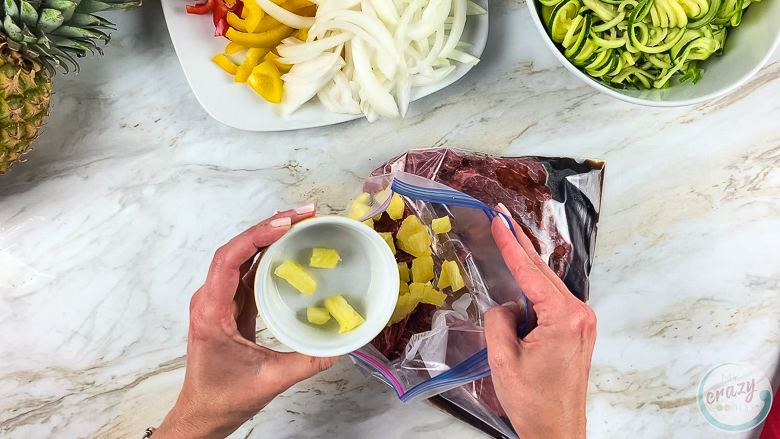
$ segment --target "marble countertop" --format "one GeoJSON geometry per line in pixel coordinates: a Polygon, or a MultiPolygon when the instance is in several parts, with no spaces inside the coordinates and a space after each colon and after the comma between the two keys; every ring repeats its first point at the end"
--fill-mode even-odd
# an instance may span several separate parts
{"type": "MultiPolygon", "coordinates": [[[[492,1],[490,38],[482,62],[451,88],[417,102],[405,120],[355,121],[336,126],[281,133],[252,133],[233,130],[211,119],[195,100],[175,56],[158,2],[150,1],[140,9],[110,15],[120,27],[102,59],[85,59],[81,74],[56,76],[53,112],[27,161],[0,177],[0,434],[5,438],[140,437],[145,427],[158,424],[176,399],[183,378],[189,297],[203,281],[213,251],[228,239],[276,210],[314,201],[325,212],[342,210],[361,179],[380,163],[410,148],[447,146],[507,155],[561,155],[605,159],[607,168],[590,299],[599,319],[588,406],[590,438],[685,438],[725,436],[705,421],[696,404],[696,389],[705,372],[718,363],[735,361],[753,364],[769,377],[775,389],[780,385],[780,103],[780,53],[746,85],[730,96],[692,107],[672,109],[639,108],[597,93],[562,68],[542,44],[521,1],[492,1]]],[[[480,433],[427,405],[403,405],[383,384],[366,379],[344,359],[331,370],[288,391],[238,431],[233,437],[333,437],[434,438],[474,438],[480,433]]],[[[754,438],[759,429],[729,437],[754,438]]]]}

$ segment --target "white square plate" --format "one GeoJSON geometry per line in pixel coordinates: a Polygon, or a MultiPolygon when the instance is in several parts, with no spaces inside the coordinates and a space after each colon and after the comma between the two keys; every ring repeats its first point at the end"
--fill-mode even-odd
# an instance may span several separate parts
{"type": "MultiPolygon", "coordinates": [[[[238,84],[210,59],[215,55],[223,52],[228,40],[223,37],[214,37],[214,27],[211,14],[203,15],[187,14],[185,5],[195,3],[179,0],[162,0],[162,7],[172,42],[187,79],[199,102],[210,115],[222,123],[235,128],[252,131],[282,131],[330,125],[352,120],[364,116],[332,113],[315,98],[288,117],[281,117],[274,105],[265,101],[244,84],[238,84]]],[[[469,52],[476,57],[480,57],[486,44],[488,32],[488,14],[468,16],[461,40],[474,46],[469,52]]],[[[471,64],[458,64],[455,71],[439,83],[412,89],[412,101],[440,90],[460,79],[472,68],[471,64]]],[[[487,0],[476,0],[478,4],[487,10],[487,0]]]]}

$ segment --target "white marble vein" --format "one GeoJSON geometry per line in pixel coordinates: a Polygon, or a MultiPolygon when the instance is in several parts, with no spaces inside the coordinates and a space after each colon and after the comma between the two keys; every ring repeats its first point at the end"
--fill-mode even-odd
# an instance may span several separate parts
{"type": "MultiPolygon", "coordinates": [[[[141,10],[112,14],[119,27],[104,59],[86,59],[81,74],[56,77],[53,115],[28,159],[0,179],[0,436],[9,438],[134,437],[161,420],[176,398],[183,376],[188,299],[203,280],[210,257],[220,244],[274,210],[314,200],[324,212],[342,209],[364,176],[383,161],[413,147],[450,146],[510,155],[531,154],[590,157],[608,160],[602,215],[590,300],[600,320],[589,398],[589,433],[595,438],[718,437],[695,407],[695,389],[706,370],[723,361],[749,362],[766,372],[776,389],[780,382],[780,123],[780,64],[778,54],[758,76],[733,95],[691,108],[657,109],[632,106],[599,94],[558,66],[533,29],[524,3],[492,2],[490,39],[483,60],[467,77],[444,92],[415,103],[407,119],[369,123],[359,120],[332,127],[285,133],[245,133],[218,124],[199,107],[176,61],[157,2],[148,2],[141,10]]],[[[431,407],[403,405],[381,384],[366,380],[344,360],[332,370],[289,391],[242,428],[234,437],[377,437],[472,438],[480,434],[431,407]]],[[[757,437],[755,432],[731,437],[757,437]]]]}

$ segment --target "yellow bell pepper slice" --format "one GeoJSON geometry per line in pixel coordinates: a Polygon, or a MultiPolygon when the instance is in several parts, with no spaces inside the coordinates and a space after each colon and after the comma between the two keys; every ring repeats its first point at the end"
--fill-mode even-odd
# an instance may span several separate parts
{"type": "MultiPolygon", "coordinates": [[[[251,32],[257,32],[257,27],[266,14],[256,1],[252,0],[245,0],[243,3],[244,6],[242,10],[242,18],[247,21],[247,26],[246,31],[251,32]]],[[[284,2],[284,0],[270,0],[275,4],[280,4],[284,2]]]]}
{"type": "MultiPolygon", "coordinates": [[[[280,22],[271,16],[266,15],[262,17],[254,31],[254,33],[265,32],[282,24],[280,22]]],[[[243,32],[248,32],[247,27],[247,20],[239,17],[230,11],[227,16],[227,20],[229,25],[238,31],[243,32]]]]}
{"type": "Polygon", "coordinates": [[[253,70],[260,62],[263,56],[267,53],[268,49],[258,48],[252,48],[248,49],[246,60],[238,67],[235,78],[235,82],[247,82],[247,81],[253,70]]]}
{"type": "Polygon", "coordinates": [[[281,57],[277,54],[270,50],[265,56],[263,60],[266,61],[270,61],[274,63],[280,72],[284,73],[288,73],[293,65],[283,63],[276,61],[281,57]]]}
{"type": "Polygon", "coordinates": [[[280,41],[288,36],[292,33],[293,29],[285,25],[280,25],[267,31],[258,33],[245,33],[229,27],[226,33],[226,37],[230,40],[249,47],[258,48],[270,48],[276,46],[280,41]]]}
{"type": "Polygon", "coordinates": [[[218,65],[228,73],[232,75],[236,75],[238,66],[229,59],[223,54],[218,54],[211,59],[218,65]]]}
{"type": "Polygon", "coordinates": [[[297,29],[297,30],[293,32],[292,36],[299,39],[300,40],[305,42],[307,40],[309,28],[304,28],[302,29],[297,29]]]}
{"type": "Polygon", "coordinates": [[[234,54],[243,50],[247,50],[249,48],[247,47],[242,45],[234,42],[229,42],[225,49],[225,54],[230,55],[234,54]]]}
{"type": "Polygon", "coordinates": [[[268,102],[277,103],[281,101],[283,90],[283,83],[281,79],[281,75],[279,71],[273,63],[269,61],[264,61],[252,70],[252,73],[247,80],[247,83],[262,97],[268,102]]]}
{"type": "Polygon", "coordinates": [[[244,2],[244,9],[249,11],[244,18],[245,27],[244,31],[252,33],[255,32],[260,22],[264,17],[265,13],[260,7],[254,0],[248,0],[244,2]]]}
{"type": "Polygon", "coordinates": [[[226,19],[229,25],[233,28],[239,31],[247,32],[247,24],[245,19],[241,18],[233,12],[227,12],[226,19]]]}

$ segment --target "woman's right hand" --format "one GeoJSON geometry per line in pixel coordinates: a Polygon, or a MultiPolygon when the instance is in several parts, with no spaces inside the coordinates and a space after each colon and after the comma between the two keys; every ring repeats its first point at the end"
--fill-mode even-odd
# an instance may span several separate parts
{"type": "MultiPolygon", "coordinates": [[[[596,336],[596,316],[592,309],[573,295],[536,252],[532,244],[515,222],[514,227],[519,233],[517,239],[501,217],[496,217],[492,225],[493,236],[518,284],[533,304],[537,319],[537,326],[522,340],[517,335],[520,308],[514,304],[492,308],[485,313],[485,323],[489,361],[497,396],[519,436],[525,439],[586,438],[586,403],[588,379],[596,336]]],[[[511,217],[503,205],[498,207],[511,217]]]]}

